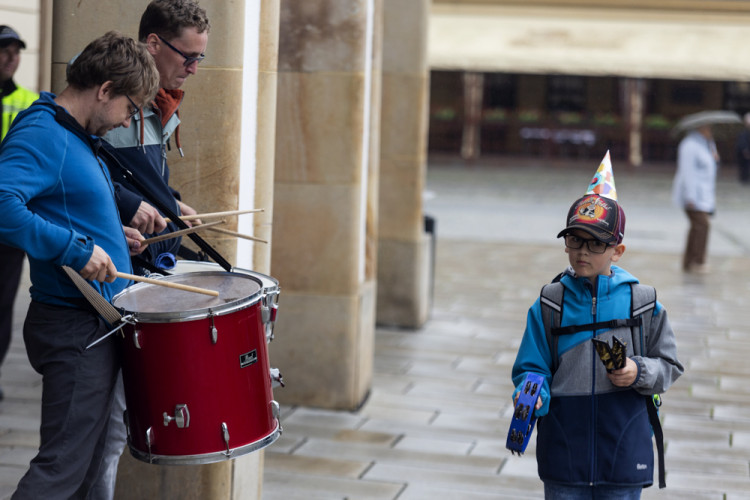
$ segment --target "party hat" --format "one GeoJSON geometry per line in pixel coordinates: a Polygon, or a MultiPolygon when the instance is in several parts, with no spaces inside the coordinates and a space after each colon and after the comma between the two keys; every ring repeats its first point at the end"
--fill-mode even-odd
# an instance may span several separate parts
{"type": "Polygon", "coordinates": [[[600,196],[608,198],[617,202],[617,195],[609,151],[607,151],[587,189],[586,194],[596,194],[600,196]]]}
{"type": "Polygon", "coordinates": [[[570,233],[574,229],[580,229],[590,234],[599,240],[608,243],[620,243],[624,237],[625,221],[625,213],[618,203],[609,151],[607,151],[584,196],[575,201],[568,211],[565,228],[558,234],[558,238],[570,233]]]}

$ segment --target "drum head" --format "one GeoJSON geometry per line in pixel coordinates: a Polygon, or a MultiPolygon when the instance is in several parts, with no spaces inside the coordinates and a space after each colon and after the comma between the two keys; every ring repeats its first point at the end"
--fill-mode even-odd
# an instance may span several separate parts
{"type": "Polygon", "coordinates": [[[190,273],[166,276],[161,280],[218,291],[218,297],[146,283],[140,283],[128,288],[113,298],[113,305],[130,313],[136,313],[138,317],[167,320],[176,317],[180,318],[205,315],[209,313],[216,314],[226,313],[240,309],[260,300],[262,287],[261,281],[250,275],[225,272],[213,271],[209,272],[190,273]]]}
{"type": "MultiPolygon", "coordinates": [[[[179,259],[176,263],[175,267],[169,271],[172,274],[179,274],[200,272],[221,271],[225,271],[219,264],[207,261],[194,261],[179,259]]],[[[230,272],[250,275],[261,281],[264,293],[269,294],[279,293],[279,281],[272,277],[255,271],[241,268],[233,267],[230,272]]]]}

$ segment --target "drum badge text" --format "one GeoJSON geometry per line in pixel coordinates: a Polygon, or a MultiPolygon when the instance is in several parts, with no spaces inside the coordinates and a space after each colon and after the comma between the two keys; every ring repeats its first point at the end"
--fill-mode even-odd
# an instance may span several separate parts
{"type": "Polygon", "coordinates": [[[258,361],[257,349],[240,355],[240,367],[245,368],[254,364],[258,361]]]}

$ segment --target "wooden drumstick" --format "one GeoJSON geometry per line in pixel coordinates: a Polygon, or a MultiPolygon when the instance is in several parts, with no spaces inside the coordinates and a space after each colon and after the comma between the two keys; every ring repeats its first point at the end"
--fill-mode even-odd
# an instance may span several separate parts
{"type": "Polygon", "coordinates": [[[140,245],[145,245],[171,239],[205,229],[212,226],[225,223],[225,220],[222,220],[198,225],[188,228],[180,230],[146,239],[140,241],[140,245]]]}
{"type": "Polygon", "coordinates": [[[209,231],[215,232],[232,236],[253,241],[264,243],[268,243],[268,241],[252,236],[229,230],[221,228],[215,227],[210,227],[209,231]]]}
{"type": "MultiPolygon", "coordinates": [[[[184,221],[189,221],[199,219],[206,219],[229,216],[240,215],[250,213],[264,212],[264,209],[248,209],[246,210],[238,210],[219,212],[199,214],[189,215],[183,215],[178,218],[184,221]]],[[[173,221],[169,218],[165,218],[166,223],[173,221]]]]}
{"type": "Polygon", "coordinates": [[[220,292],[212,290],[182,284],[135,275],[121,272],[116,272],[116,277],[121,278],[128,279],[133,281],[142,282],[181,290],[190,292],[197,293],[218,297],[220,292]]]}

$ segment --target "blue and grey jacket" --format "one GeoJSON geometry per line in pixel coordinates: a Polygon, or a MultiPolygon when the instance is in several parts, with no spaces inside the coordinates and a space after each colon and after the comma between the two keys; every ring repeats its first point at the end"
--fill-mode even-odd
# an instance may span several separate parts
{"type": "MultiPolygon", "coordinates": [[[[648,331],[643,331],[643,327],[626,327],[602,331],[584,331],[559,337],[557,370],[553,372],[552,352],[546,334],[542,314],[550,314],[538,299],[528,312],[526,329],[511,373],[518,391],[528,372],[538,373],[546,378],[542,393],[543,407],[535,413],[539,418],[536,452],[539,476],[543,481],[571,485],[649,485],[653,483],[654,466],[651,428],[648,419],[645,396],[665,392],[684,370],[676,355],[675,338],[663,307],[658,301],[653,309],[648,331]],[[591,339],[596,337],[611,344],[613,335],[627,343],[627,355],[638,365],[638,376],[630,388],[615,387],[606,376],[606,370],[595,351],[591,339]]],[[[580,325],[631,318],[631,284],[638,283],[637,279],[622,268],[612,265],[610,276],[599,276],[594,286],[586,279],[576,277],[570,268],[564,272],[560,281],[565,288],[560,326],[580,325]]]]}
{"type": "MultiPolygon", "coordinates": [[[[114,154],[121,164],[129,170],[157,196],[161,202],[168,206],[176,213],[180,213],[177,200],[180,200],[180,193],[169,186],[170,171],[167,162],[167,143],[179,125],[180,121],[176,113],[172,114],[164,127],[159,113],[151,106],[145,106],[140,114],[134,115],[129,128],[118,127],[104,135],[105,145],[114,154]]],[[[115,184],[117,204],[121,214],[123,224],[128,225],[142,201],[150,202],[131,183],[127,181],[117,169],[111,169],[112,180],[115,184]]],[[[181,242],[180,237],[149,245],[141,257],[153,263],[157,256],[165,252],[176,254],[181,242]]],[[[173,232],[179,229],[174,223],[169,223],[165,232],[173,232]]]]}

